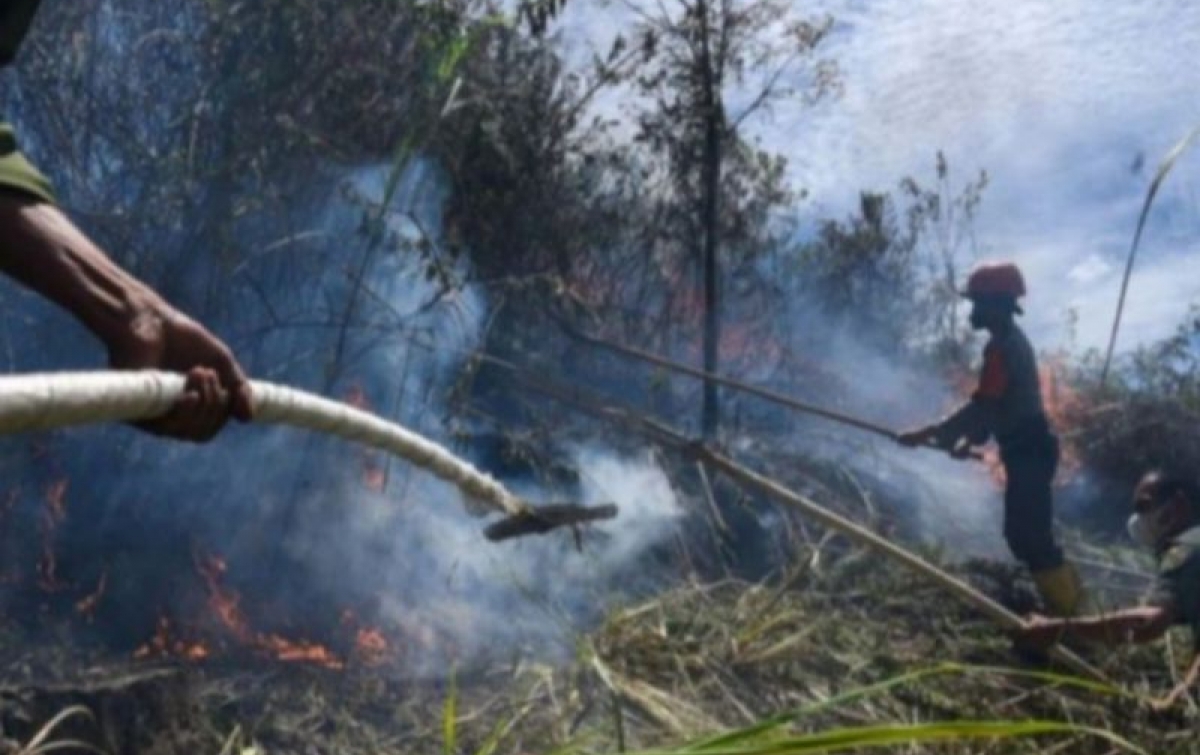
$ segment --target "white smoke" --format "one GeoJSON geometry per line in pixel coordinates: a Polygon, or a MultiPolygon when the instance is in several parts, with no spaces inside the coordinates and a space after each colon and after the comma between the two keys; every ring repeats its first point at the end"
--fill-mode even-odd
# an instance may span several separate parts
{"type": "MultiPolygon", "coordinates": [[[[321,485],[325,499],[303,507],[307,518],[289,535],[288,548],[294,556],[316,566],[315,575],[329,592],[377,590],[382,626],[399,628],[404,642],[425,638],[405,666],[439,674],[448,660],[470,660],[481,653],[503,654],[522,647],[538,652],[569,647],[572,629],[580,630],[612,598],[643,582],[637,566],[642,555],[671,535],[682,511],[664,471],[650,453],[629,457],[595,444],[570,452],[580,476],[581,504],[617,503],[618,519],[586,528],[578,551],[569,530],[497,544],[485,542],[482,531],[487,522],[466,514],[459,491],[419,470],[390,462],[384,491],[369,491],[359,475],[360,460],[351,448],[335,452],[342,465],[321,485]]],[[[469,284],[438,302],[436,287],[425,275],[425,259],[391,254],[371,269],[367,284],[395,310],[413,314],[405,320],[407,336],[383,341],[358,359],[346,380],[365,386],[370,397],[393,396],[391,405],[374,406],[412,428],[448,445],[451,436],[442,399],[469,351],[479,347],[486,304],[482,292],[469,284]]],[[[433,234],[432,247],[437,249],[443,188],[433,167],[417,162],[399,184],[391,230],[398,235],[433,234]]],[[[387,170],[378,168],[354,172],[351,194],[375,200],[382,195],[387,170]]],[[[532,502],[551,502],[549,493],[527,483],[512,488],[532,502]]],[[[347,209],[330,208],[326,224],[331,230],[345,226],[347,209]]],[[[456,274],[466,280],[465,262],[457,261],[456,274]]],[[[289,441],[277,436],[270,444],[277,449],[289,441]]]]}
{"type": "Polygon", "coordinates": [[[645,553],[671,535],[682,512],[664,471],[648,454],[626,458],[609,451],[591,448],[574,453],[583,480],[584,503],[617,503],[619,518],[583,530],[578,551],[569,530],[494,544],[481,540],[481,522],[463,516],[458,508],[435,504],[442,485],[424,479],[417,486],[426,505],[392,506],[388,515],[362,526],[395,534],[395,558],[363,567],[380,575],[386,587],[381,616],[412,634],[427,636],[434,651],[420,660],[423,671],[439,672],[450,658],[472,661],[482,654],[503,657],[521,648],[542,656],[569,651],[576,633],[588,630],[593,620],[615,599],[625,599],[657,584],[640,570],[645,553]]]}
{"type": "MultiPolygon", "coordinates": [[[[50,460],[20,470],[28,510],[37,518],[45,486],[60,478],[70,480],[66,520],[59,535],[60,577],[74,588],[91,590],[104,572],[109,588],[97,614],[96,629],[125,643],[149,640],[161,614],[177,619],[175,626],[221,631],[195,567],[197,558],[217,555],[228,567],[221,580],[254,631],[337,644],[357,626],[377,628],[389,639],[405,672],[445,673],[447,664],[524,651],[543,657],[564,650],[608,604],[654,586],[654,576],[642,569],[643,558],[672,536],[682,512],[662,466],[650,453],[627,455],[593,442],[571,449],[566,458],[578,469],[581,504],[616,503],[618,518],[582,529],[579,550],[570,530],[494,545],[482,535],[489,520],[468,515],[460,491],[423,471],[346,443],[286,428],[231,426],[216,442],[202,446],[172,443],[123,428],[90,428],[55,435],[50,460]]],[[[320,168],[314,174],[338,177],[327,191],[294,203],[293,216],[245,232],[265,242],[235,273],[232,283],[254,288],[235,322],[253,337],[232,337],[240,358],[253,376],[345,398],[360,393],[373,411],[469,456],[455,436],[467,421],[452,417],[445,401],[464,361],[481,345],[489,305],[464,260],[450,258],[441,248],[442,209],[447,186],[434,165],[415,159],[400,176],[386,219],[388,236],[376,249],[367,246],[362,233],[364,214],[378,216],[391,168],[320,168]],[[432,260],[455,285],[445,290],[427,273],[432,260]]],[[[513,489],[535,503],[561,503],[554,493],[525,482],[513,489]]],[[[52,351],[46,369],[60,368],[68,355],[52,351]]],[[[12,458],[25,459],[16,452],[24,438],[11,440],[12,458]]]]}

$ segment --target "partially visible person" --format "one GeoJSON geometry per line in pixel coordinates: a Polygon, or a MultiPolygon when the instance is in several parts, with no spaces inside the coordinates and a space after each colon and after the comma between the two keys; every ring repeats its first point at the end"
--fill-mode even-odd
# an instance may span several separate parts
{"type": "MultiPolygon", "coordinates": [[[[214,437],[232,416],[243,421],[251,420],[252,410],[249,382],[229,348],[204,327],[175,309],[148,286],[123,270],[77,228],[57,206],[50,182],[19,150],[14,128],[0,121],[0,270],[70,312],[107,346],[109,365],[116,369],[161,369],[187,374],[185,394],[167,416],[137,425],[148,432],[185,440],[204,441],[214,437]]],[[[7,0],[0,4],[0,66],[11,64],[40,4],[39,0],[7,0]]]]}
{"type": "Polygon", "coordinates": [[[1146,474],[1135,488],[1128,528],[1133,539],[1155,553],[1158,564],[1157,587],[1147,605],[1091,616],[1056,618],[1032,615],[1017,635],[1018,642],[1030,647],[1045,648],[1061,640],[1072,638],[1111,645],[1152,642],[1162,637],[1172,626],[1185,625],[1191,628],[1194,656],[1184,677],[1167,696],[1156,701],[1155,708],[1171,707],[1200,679],[1200,494],[1187,478],[1156,470],[1146,474]]]}

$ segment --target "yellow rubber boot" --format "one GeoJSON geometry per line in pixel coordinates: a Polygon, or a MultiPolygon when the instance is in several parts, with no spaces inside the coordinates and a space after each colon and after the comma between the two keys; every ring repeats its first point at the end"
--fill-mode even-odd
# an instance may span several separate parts
{"type": "Polygon", "coordinates": [[[1061,567],[1032,573],[1032,577],[1048,612],[1053,616],[1066,617],[1078,615],[1084,609],[1085,599],[1083,587],[1077,571],[1071,563],[1064,563],[1061,567]]]}

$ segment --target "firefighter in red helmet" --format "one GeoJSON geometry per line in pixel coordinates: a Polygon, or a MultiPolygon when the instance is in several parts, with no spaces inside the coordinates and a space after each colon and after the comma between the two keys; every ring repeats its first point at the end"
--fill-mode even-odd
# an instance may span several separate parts
{"type": "Polygon", "coordinates": [[[963,406],[938,423],[900,435],[899,441],[910,446],[933,444],[961,457],[993,437],[998,443],[1006,474],[1004,501],[1004,535],[1011,552],[1028,567],[1049,612],[1060,615],[1075,615],[1081,607],[1083,592],[1077,572],[1066,560],[1053,532],[1052,482],[1059,460],[1059,444],[1048,423],[1042,401],[1035,352],[1013,316],[1022,312],[1018,300],[1027,293],[1023,276],[1014,263],[981,263],[970,274],[963,296],[971,301],[970,325],[977,330],[987,330],[991,336],[983,352],[983,363],[977,390],[963,406]]]}

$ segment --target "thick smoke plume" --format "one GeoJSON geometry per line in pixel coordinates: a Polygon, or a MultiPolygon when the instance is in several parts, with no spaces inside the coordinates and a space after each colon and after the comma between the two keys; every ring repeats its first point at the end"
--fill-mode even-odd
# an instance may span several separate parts
{"type": "MultiPolygon", "coordinates": [[[[61,517],[41,527],[46,543],[13,547],[9,565],[29,578],[7,592],[11,608],[44,601],[68,618],[76,601],[105,584],[90,614],[98,635],[121,647],[143,644],[165,617],[178,633],[237,647],[215,603],[228,600],[255,633],[330,644],[335,655],[352,653],[346,633],[377,630],[387,641],[389,655],[411,672],[444,670],[445,664],[529,647],[540,654],[570,646],[571,630],[629,587],[650,586],[637,568],[639,556],[667,536],[681,511],[660,464],[651,455],[626,456],[595,443],[571,451],[583,503],[615,502],[622,512],[617,520],[584,532],[579,549],[567,533],[495,546],[482,539],[484,521],[466,514],[458,491],[421,471],[357,448],[288,429],[233,427],[219,442],[203,447],[173,445],[118,428],[57,433],[36,441],[27,454],[45,463],[28,467],[13,492],[26,527],[45,516],[44,491],[62,485],[61,517]],[[54,553],[53,591],[38,588],[33,576],[46,548],[54,553]]],[[[332,394],[367,406],[472,457],[472,447],[456,442],[444,401],[465,358],[480,345],[486,302],[471,284],[445,290],[427,275],[427,259],[412,251],[417,240],[436,247],[443,190],[439,175],[425,162],[415,161],[401,178],[391,206],[378,216],[388,168],[349,171],[334,191],[313,200],[306,246],[250,260],[238,274],[255,279],[281,319],[240,352],[255,375],[332,394]],[[360,231],[365,216],[386,218],[386,242],[372,242],[360,231]],[[332,313],[346,318],[327,327],[307,327],[332,313]],[[285,274],[288,267],[326,272],[310,278],[285,274]],[[365,260],[356,279],[345,274],[347,263],[365,260]],[[360,296],[357,311],[346,313],[345,301],[360,296]],[[262,286],[273,278],[287,285],[262,286]]],[[[536,503],[554,493],[517,479],[515,489],[536,503]]],[[[11,451],[31,442],[15,437],[5,442],[11,451]]],[[[465,263],[453,263],[455,277],[467,278],[465,263]]]]}

